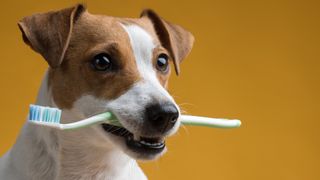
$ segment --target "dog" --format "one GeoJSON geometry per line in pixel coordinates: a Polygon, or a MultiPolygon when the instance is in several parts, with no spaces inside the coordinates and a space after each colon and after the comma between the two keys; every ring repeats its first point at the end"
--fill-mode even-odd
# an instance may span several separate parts
{"type": "Polygon", "coordinates": [[[103,123],[86,128],[72,131],[61,131],[26,123],[23,128],[14,146],[0,160],[0,180],[79,180],[83,179],[102,180],[119,180],[123,179],[142,180],[147,178],[135,160],[154,160],[166,152],[165,138],[175,133],[179,127],[180,109],[172,97],[167,91],[168,79],[171,73],[170,63],[178,75],[180,71],[179,65],[192,49],[194,38],[191,33],[179,26],[166,21],[151,10],[144,10],[139,18],[121,18],[90,14],[84,5],[78,4],[70,8],[31,15],[18,22],[24,42],[45,59],[49,66],[44,77],[37,97],[36,104],[44,106],[56,107],[62,109],[61,123],[66,123],[78,121],[96,114],[108,111],[112,112],[124,127],[122,128],[103,123]]]}

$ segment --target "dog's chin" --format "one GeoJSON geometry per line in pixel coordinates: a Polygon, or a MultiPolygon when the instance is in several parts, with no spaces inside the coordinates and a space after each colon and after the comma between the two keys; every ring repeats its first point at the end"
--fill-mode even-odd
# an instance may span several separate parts
{"type": "Polygon", "coordinates": [[[126,129],[115,126],[114,126],[107,124],[101,124],[101,128],[112,143],[118,147],[124,152],[131,157],[137,160],[152,160],[156,159],[166,152],[165,137],[143,137],[135,135],[126,129]]]}

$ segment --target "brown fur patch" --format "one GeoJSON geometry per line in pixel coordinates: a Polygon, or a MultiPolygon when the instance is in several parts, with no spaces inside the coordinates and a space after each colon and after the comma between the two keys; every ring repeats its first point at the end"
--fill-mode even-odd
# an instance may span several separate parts
{"type": "Polygon", "coordinates": [[[84,13],[75,26],[69,47],[64,61],[59,68],[50,70],[50,83],[55,101],[60,108],[71,108],[74,101],[85,94],[91,94],[99,98],[106,99],[114,99],[122,94],[141,78],[137,69],[130,45],[129,39],[127,34],[116,19],[111,17],[92,15],[88,13],[84,13]],[[116,64],[117,68],[115,72],[98,72],[92,69],[90,62],[96,54],[100,53],[107,53],[113,58],[116,64]]]}
{"type": "Polygon", "coordinates": [[[189,53],[191,50],[193,46],[194,38],[192,34],[181,27],[177,25],[168,22],[163,19],[156,13],[152,10],[150,9],[146,9],[141,13],[141,17],[149,19],[152,23],[158,37],[161,42],[161,45],[167,49],[171,56],[172,56],[177,76],[180,72],[180,67],[179,65],[182,61],[189,53]]]}
{"type": "Polygon", "coordinates": [[[76,6],[57,11],[52,11],[45,13],[40,13],[29,16],[24,18],[18,22],[19,29],[21,30],[24,42],[29,45],[32,49],[41,54],[52,68],[58,67],[62,62],[64,58],[65,53],[68,47],[73,29],[73,25],[77,20],[80,15],[85,11],[85,7],[80,4],[76,5],[76,6]]]}

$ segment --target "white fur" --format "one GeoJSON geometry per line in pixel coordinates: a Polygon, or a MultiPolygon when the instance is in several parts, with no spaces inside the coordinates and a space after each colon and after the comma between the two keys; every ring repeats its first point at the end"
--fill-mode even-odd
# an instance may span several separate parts
{"type": "Polygon", "coordinates": [[[132,49],[133,49],[134,55],[138,70],[139,70],[140,74],[143,78],[142,82],[140,82],[139,86],[148,86],[146,87],[150,89],[150,91],[154,91],[153,93],[159,96],[163,96],[167,98],[168,100],[173,101],[173,99],[165,89],[160,84],[158,79],[157,79],[155,70],[152,61],[152,57],[153,51],[156,46],[153,39],[152,38],[148,33],[147,31],[136,25],[128,25],[126,26],[122,25],[126,31],[128,33],[132,49]]]}
{"type": "MultiPolygon", "coordinates": [[[[83,179],[102,180],[144,180],[146,177],[133,158],[139,158],[139,154],[130,151],[126,146],[123,138],[112,135],[103,131],[100,125],[70,132],[63,132],[33,125],[26,123],[14,146],[0,161],[0,180],[30,180],[34,179],[57,180],[79,180],[83,179]]],[[[152,64],[152,53],[156,45],[150,35],[140,27],[136,25],[122,26],[128,34],[138,69],[142,78],[139,82],[137,82],[126,92],[115,100],[107,101],[99,99],[91,95],[84,95],[74,102],[72,109],[63,109],[62,122],[67,122],[76,121],[94,114],[106,111],[112,111],[119,119],[126,129],[136,135],[141,131],[142,117],[145,106],[150,103],[166,101],[170,101],[175,104],[174,100],[169,94],[160,84],[156,76],[156,73],[152,64]]],[[[46,74],[41,86],[36,103],[45,106],[56,107],[48,86],[48,75],[46,74]]],[[[173,134],[179,126],[177,122],[175,127],[163,136],[173,134]]]]}

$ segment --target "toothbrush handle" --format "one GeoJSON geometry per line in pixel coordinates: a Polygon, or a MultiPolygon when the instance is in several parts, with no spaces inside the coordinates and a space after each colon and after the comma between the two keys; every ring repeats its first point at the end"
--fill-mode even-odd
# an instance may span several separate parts
{"type": "Polygon", "coordinates": [[[119,125],[119,123],[115,118],[110,112],[106,112],[98,115],[93,116],[83,120],[71,123],[65,124],[60,124],[61,129],[64,130],[70,130],[79,129],[81,128],[90,126],[96,124],[103,123],[103,122],[112,124],[117,125],[119,125]]]}
{"type": "Polygon", "coordinates": [[[181,115],[180,119],[182,124],[187,125],[202,126],[218,128],[235,128],[240,127],[241,123],[241,121],[239,120],[230,120],[214,118],[203,117],[197,116],[185,115],[181,115]]]}
{"type": "MultiPolygon", "coordinates": [[[[182,123],[183,124],[188,125],[199,126],[203,126],[217,128],[236,128],[240,126],[242,121],[238,120],[230,120],[214,118],[203,117],[197,116],[185,115],[181,115],[180,119],[182,123]]],[[[65,124],[61,124],[60,123],[59,128],[63,130],[72,130],[90,126],[96,124],[103,123],[108,123],[117,126],[122,126],[118,120],[109,112],[106,112],[83,120],[71,123],[65,124]]]]}

